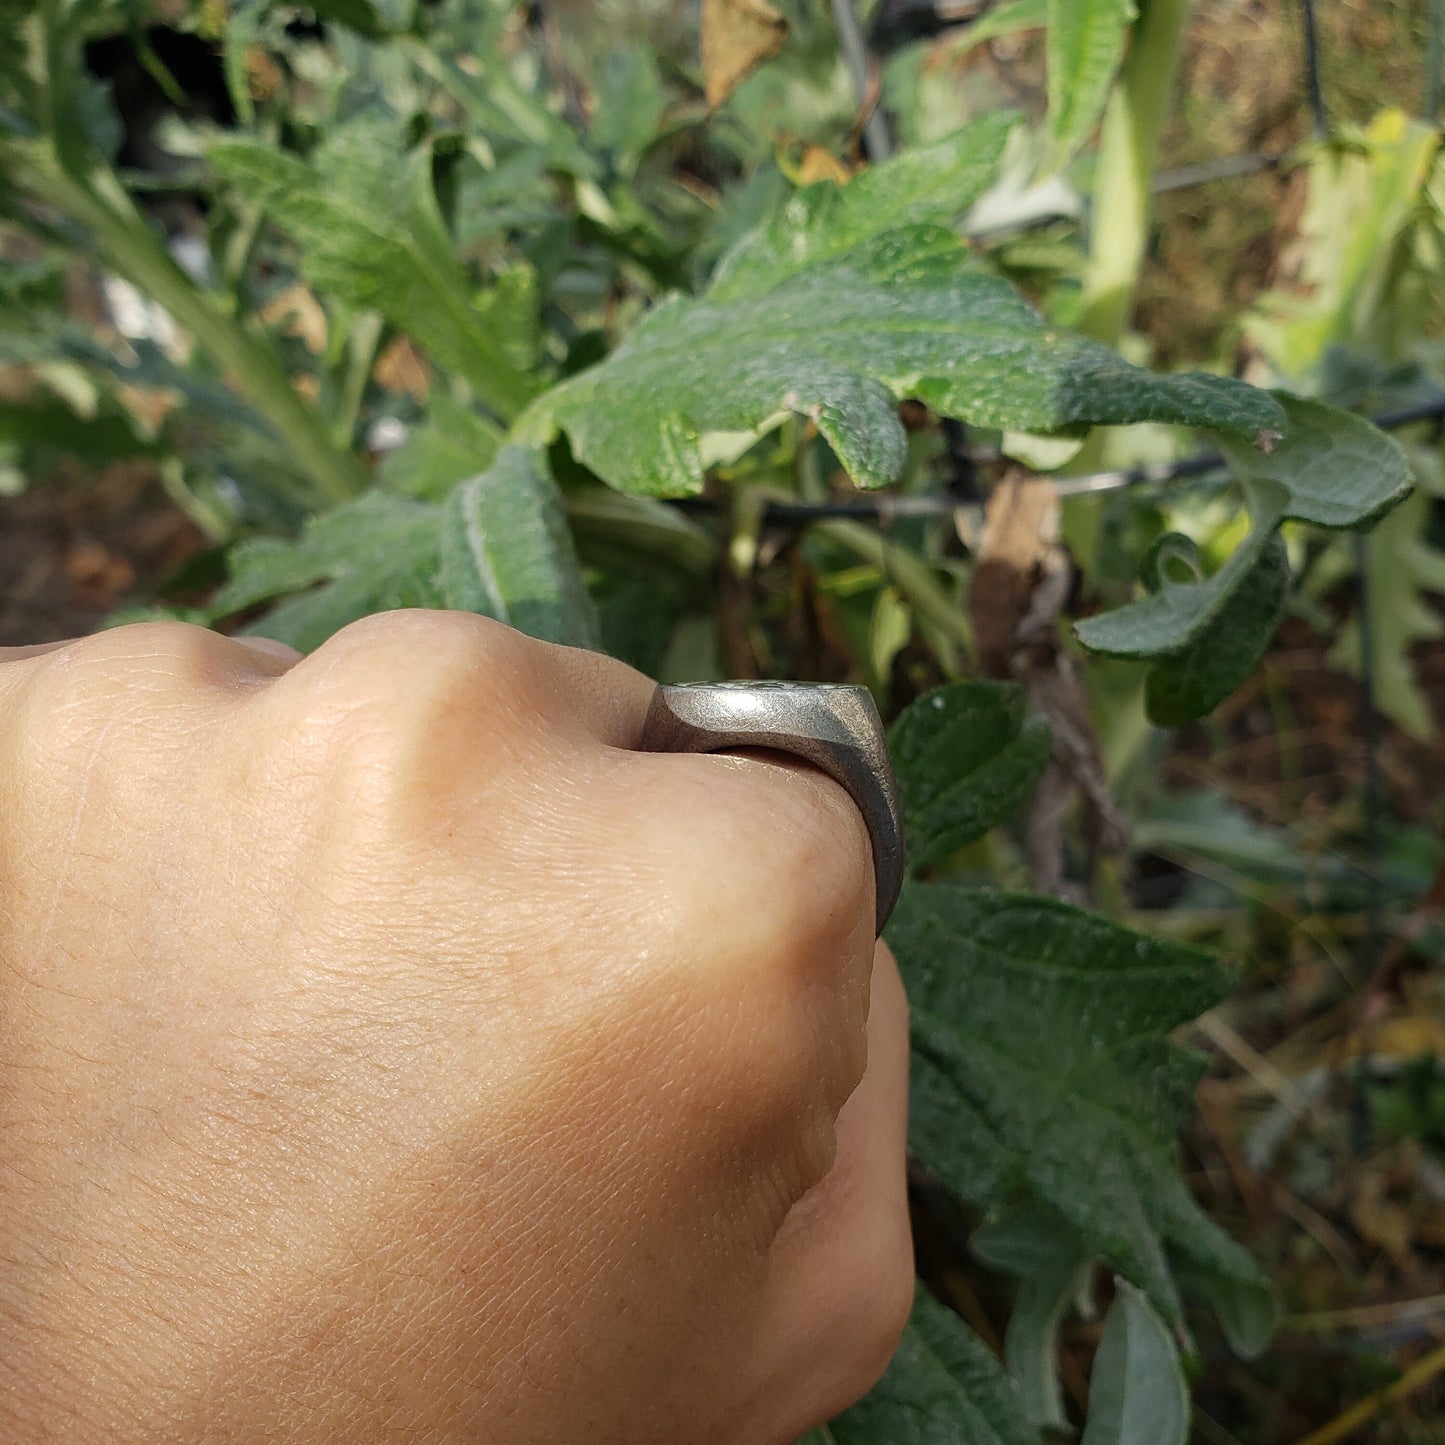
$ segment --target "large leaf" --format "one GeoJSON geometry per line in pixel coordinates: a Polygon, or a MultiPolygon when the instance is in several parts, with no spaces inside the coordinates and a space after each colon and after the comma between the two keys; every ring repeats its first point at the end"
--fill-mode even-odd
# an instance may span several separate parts
{"type": "MultiPolygon", "coordinates": [[[[1287,548],[1276,532],[1270,536],[1241,581],[1229,591],[1221,608],[1183,652],[1162,659],[1149,669],[1145,689],[1146,711],[1151,721],[1162,726],[1180,726],[1207,715],[1241,685],[1265,653],[1282,617],[1291,579],[1287,548]]],[[[1188,538],[1174,538],[1178,548],[1187,547],[1192,560],[1197,560],[1197,549],[1188,538]]]]}
{"type": "Polygon", "coordinates": [[[1207,1277],[1233,1280],[1269,1313],[1269,1289],[1250,1256],[1214,1225],[1190,1197],[1178,1170],[1176,1132],[1197,1080],[1201,1061],[1168,1043],[1167,1032],[1218,1002],[1230,984],[1220,964],[1198,950],[1145,937],[1051,899],[910,882],[886,931],[909,988],[914,1042],[911,1094],[911,1147],[933,1173],[967,1199],[985,1208],[1031,1194],[1059,1211],[1095,1255],[1141,1286],[1172,1328],[1183,1329],[1182,1313],[1168,1258],[1174,1254],[1207,1277]]]}
{"type": "Polygon", "coordinates": [[[1090,1410],[1081,1445],[1185,1445],[1189,1432],[1189,1397],[1173,1340],[1144,1295],[1124,1281],[1119,1281],[1117,1298],[1109,1311],[1090,1381],[1090,1410]]]}
{"type": "Polygon", "coordinates": [[[265,539],[242,543],[229,556],[230,579],[211,605],[211,615],[219,618],[276,598],[287,598],[248,629],[310,651],[344,625],[372,613],[406,607],[448,607],[490,615],[547,640],[590,646],[596,641],[596,620],[579,571],[557,488],[536,458],[516,447],[505,447],[485,471],[458,486],[442,504],[378,492],[370,493],[314,519],[296,541],[265,539]]]}
{"type": "MultiPolygon", "coordinates": [[[[648,314],[610,358],[539,396],[515,426],[519,438],[541,444],[565,429],[577,458],[620,489],[658,495],[693,493],[702,484],[701,433],[753,430],[791,411],[811,417],[858,484],[877,487],[896,479],[905,460],[905,435],[897,414],[897,401],[913,396],[944,414],[981,425],[1036,432],[1148,420],[1221,429],[1247,440],[1284,426],[1282,411],[1270,396],[1227,378],[1202,375],[1157,376],[1130,365],[1105,347],[1047,325],[1009,284],[984,270],[952,233],[931,225],[907,224],[887,231],[847,198],[856,181],[832,199],[810,189],[776,227],[744,238],[722,264],[714,288],[698,299],[673,297],[648,314]]],[[[922,199],[905,157],[873,172],[880,214],[947,213],[972,193],[969,184],[922,199]]],[[[950,142],[960,153],[975,144],[967,131],[950,142]]]]}
{"type": "Polygon", "coordinates": [[[1017,123],[1017,116],[1006,112],[983,118],[964,130],[933,143],[910,148],[886,163],[868,168],[843,186],[821,181],[796,193],[773,218],[735,245],[719,267],[709,292],[710,300],[724,302],[769,292],[788,277],[841,254],[884,232],[908,225],[947,221],[965,211],[995,178],[1007,137],[1017,123]]]}
{"type": "Polygon", "coordinates": [[[507,419],[518,411],[531,391],[474,301],[472,284],[455,255],[432,190],[430,148],[404,149],[398,122],[363,117],[333,131],[311,162],[251,139],[227,138],[213,143],[209,156],[223,180],[266,213],[297,243],[302,273],[319,293],[355,308],[376,311],[414,338],[439,365],[456,370],[474,387],[480,399],[507,419]]]}
{"type": "MultiPolygon", "coordinates": [[[[1287,418],[1287,432],[1271,452],[1243,444],[1238,437],[1221,432],[1215,438],[1243,484],[1253,523],[1249,536],[1211,579],[1182,582],[1159,575],[1156,588],[1139,601],[1075,624],[1075,635],[1090,650],[1119,656],[1150,659],[1175,656],[1197,643],[1225,612],[1236,592],[1253,578],[1281,522],[1292,519],[1330,528],[1359,527],[1387,512],[1410,491],[1409,465],[1399,445],[1364,419],[1314,401],[1274,393],[1287,418]]],[[[1255,649],[1258,634],[1251,634],[1249,645],[1255,649]]]]}
{"type": "Polygon", "coordinates": [[[1051,732],[1042,719],[1026,720],[1026,695],[1018,685],[995,682],[963,682],[933,691],[906,710],[890,729],[890,745],[898,780],[910,869],[918,870],[939,862],[1012,815],[1031,793],[1051,756],[1051,732]]]}
{"type": "Polygon", "coordinates": [[[1135,14],[1135,0],[1048,0],[1047,60],[1048,100],[1048,123],[1057,165],[1067,162],[1089,139],[1102,113],[1124,53],[1129,28],[1135,14]]]}
{"type": "Polygon", "coordinates": [[[597,639],[597,617],[579,569],[559,490],[532,455],[519,447],[503,447],[491,468],[458,486],[444,507],[439,556],[441,585],[446,607],[492,616],[536,637],[592,647],[597,639]]]}
{"type": "Polygon", "coordinates": [[[902,1341],[881,1383],[861,1402],[818,1433],[818,1445],[964,1445],[1038,1445],[1038,1434],[1029,1424],[1014,1386],[994,1356],[951,1312],[921,1289],[902,1341]]]}

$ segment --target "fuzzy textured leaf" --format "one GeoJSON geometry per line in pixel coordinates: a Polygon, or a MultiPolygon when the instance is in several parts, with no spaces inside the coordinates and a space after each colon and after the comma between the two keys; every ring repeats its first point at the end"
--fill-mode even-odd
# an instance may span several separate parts
{"type": "Polygon", "coordinates": [[[586,646],[596,642],[596,618],[581,578],[557,488],[535,458],[516,447],[506,447],[487,470],[456,487],[443,503],[428,502],[377,491],[314,518],[296,541],[265,539],[242,543],[230,553],[230,579],[209,608],[216,619],[272,599],[286,598],[248,629],[309,652],[346,624],[373,613],[407,607],[447,607],[490,615],[544,639],[586,646]]]}
{"type": "Polygon", "coordinates": [[[527,451],[511,445],[501,450],[491,468],[458,486],[444,506],[440,543],[439,578],[446,607],[492,616],[537,638],[576,645],[596,646],[598,621],[579,569],[560,494],[555,484],[527,451]]]}
{"type": "Polygon", "coordinates": [[[1277,391],[1274,395],[1288,418],[1284,438],[1270,452],[1246,444],[1237,436],[1222,432],[1215,439],[1238,477],[1248,483],[1272,483],[1283,489],[1282,517],[1328,528],[1356,528],[1377,520],[1407,495],[1411,487],[1409,463],[1399,443],[1363,418],[1313,400],[1277,391]]]}
{"type": "Polygon", "coordinates": [[[1029,1424],[1014,1386],[995,1357],[957,1317],[921,1289],[901,1343],[883,1379],[862,1402],[830,1423],[823,1436],[832,1445],[993,1445],[1038,1445],[1038,1434],[1029,1424]]]}
{"type": "Polygon", "coordinates": [[[1070,1428],[1059,1377],[1058,1332],[1064,1311],[1076,1300],[1093,1273],[1093,1261],[1079,1234],[1054,1209],[1032,1198],[977,1230],[969,1241],[970,1251],[987,1264],[1018,1276],[1019,1285],[1005,1335],[1005,1363],[1018,1388],[1028,1418],[1037,1425],[1066,1433],[1070,1428]]]}
{"type": "Polygon", "coordinates": [[[1185,1445],[1189,1431],[1189,1398],[1178,1355],[1170,1335],[1142,1292],[1122,1280],[1106,1321],[1090,1382],[1090,1410],[1081,1445],[1185,1445]]]}
{"type": "Polygon", "coordinates": [[[1124,53],[1129,28],[1136,11],[1134,0],[1048,0],[1047,56],[1048,123],[1057,165],[1067,162],[1089,139],[1102,113],[1124,53]]]}
{"type": "Polygon", "coordinates": [[[1150,668],[1145,685],[1146,713],[1156,725],[1178,727],[1207,715],[1245,681],[1265,653],[1283,614],[1291,579],[1287,548],[1278,534],[1274,533],[1212,620],[1182,652],[1163,659],[1150,668]]]}
{"type": "Polygon", "coordinates": [[[904,819],[909,866],[916,870],[940,862],[1012,815],[1030,794],[1049,761],[1052,733],[1044,720],[1026,720],[1026,696],[1017,684],[973,681],[954,684],[930,693],[907,709],[890,729],[890,747],[895,764],[904,819]]]}
{"type": "MultiPolygon", "coordinates": [[[[697,299],[674,296],[651,311],[609,358],[538,397],[515,425],[519,439],[542,445],[564,429],[577,458],[622,490],[658,495],[694,493],[702,483],[701,433],[750,431],[791,410],[812,418],[858,484],[877,487],[896,479],[905,462],[905,434],[896,412],[899,399],[915,397],[941,413],[980,425],[1035,432],[1148,420],[1218,429],[1248,438],[1283,425],[1283,414],[1272,397],[1231,379],[1204,375],[1154,376],[1092,341],[1049,326],[1007,282],[983,269],[954,234],[936,226],[912,224],[855,239],[857,230],[876,230],[845,200],[827,203],[808,199],[786,254],[754,232],[723,261],[716,287],[697,299]],[[792,257],[800,251],[810,258],[799,270],[792,257]]],[[[911,184],[898,184],[903,214],[921,205],[911,184]]],[[[891,164],[878,168],[878,195],[889,195],[891,164]]],[[[957,198],[939,195],[936,209],[952,209],[957,198]]]]}
{"type": "Polygon", "coordinates": [[[210,147],[210,159],[227,184],[265,211],[298,245],[302,273],[318,293],[336,298],[353,307],[378,311],[419,343],[438,364],[456,370],[476,389],[478,396],[505,418],[515,414],[531,392],[474,302],[472,283],[456,258],[432,191],[430,149],[404,150],[397,124],[361,118],[333,132],[312,162],[259,142],[238,138],[221,139],[210,147]]]}
{"type": "Polygon", "coordinates": [[[1031,1195],[1058,1210],[1093,1253],[1143,1288],[1171,1328],[1183,1329],[1170,1255],[1210,1277],[1229,1278],[1269,1307],[1269,1288],[1251,1257],[1207,1218],[1189,1194],[1179,1173],[1176,1134],[1198,1078],[1200,1060],[1168,1043],[1167,1032],[1220,1001],[1230,980],[1216,960],[1196,949],[1139,935],[1052,899],[914,882],[907,885],[886,934],[908,984],[912,1011],[911,1148],[934,1174],[967,1199],[984,1208],[1031,1195]]]}
{"type": "Polygon", "coordinates": [[[1275,392],[1289,429],[1270,453],[1221,431],[1215,438],[1244,487],[1253,523],[1249,537],[1209,581],[1185,583],[1165,581],[1143,599],[1075,624],[1076,637],[1090,650],[1118,656],[1150,659],[1175,656],[1196,643],[1224,612],[1235,592],[1250,578],[1282,521],[1291,519],[1331,528],[1364,526],[1395,506],[1410,490],[1409,464],[1399,445],[1364,419],[1314,401],[1275,392]]]}
{"type": "Polygon", "coordinates": [[[842,186],[826,181],[807,186],[790,198],[770,221],[752,232],[730,251],[718,268],[709,291],[709,300],[726,302],[772,291],[787,277],[842,254],[891,229],[933,222],[945,223],[969,208],[995,178],[1008,136],[1019,122],[1016,114],[1003,112],[984,117],[965,129],[930,144],[910,148],[887,162],[867,169],[842,186]]]}

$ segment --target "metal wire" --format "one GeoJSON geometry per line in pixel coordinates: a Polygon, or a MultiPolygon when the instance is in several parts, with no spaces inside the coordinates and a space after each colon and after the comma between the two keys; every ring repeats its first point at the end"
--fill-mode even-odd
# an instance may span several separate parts
{"type": "MultiPolygon", "coordinates": [[[[763,509],[764,524],[803,525],[815,520],[843,518],[887,524],[908,518],[935,518],[951,515],[974,499],[951,488],[948,492],[907,495],[885,493],[821,502],[772,501],[763,509]]],[[[1150,464],[1051,480],[1055,490],[1062,497],[1090,495],[1149,485],[1162,485],[1212,474],[1225,465],[1223,456],[1208,449],[1168,464],[1150,464]]],[[[1445,419],[1445,393],[1424,402],[1379,414],[1369,419],[1381,430],[1391,431],[1424,421],[1445,419]]],[[[689,514],[710,515],[719,509],[713,498],[675,498],[672,505],[689,514]]],[[[971,462],[983,464],[999,460],[999,453],[974,450],[969,454],[971,462]]]]}

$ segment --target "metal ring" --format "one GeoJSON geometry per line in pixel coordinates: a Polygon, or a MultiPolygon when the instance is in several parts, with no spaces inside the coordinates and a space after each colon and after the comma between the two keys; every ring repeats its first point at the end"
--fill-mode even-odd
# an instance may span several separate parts
{"type": "Polygon", "coordinates": [[[881,934],[901,890],[904,877],[904,853],[899,800],[883,727],[871,695],[864,687],[780,682],[724,682],[657,686],[647,713],[639,746],[645,752],[715,752],[742,747],[770,748],[797,756],[821,769],[847,791],[862,814],[871,840],[875,868],[877,933],[881,934]]]}

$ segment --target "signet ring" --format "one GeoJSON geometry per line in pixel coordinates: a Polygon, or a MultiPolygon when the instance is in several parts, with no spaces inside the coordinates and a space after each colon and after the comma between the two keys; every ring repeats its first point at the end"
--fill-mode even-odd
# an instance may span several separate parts
{"type": "Polygon", "coordinates": [[[764,681],[658,685],[651,700],[639,745],[641,751],[707,753],[746,747],[764,748],[791,754],[817,767],[846,790],[862,815],[871,841],[876,881],[876,929],[880,935],[901,890],[904,876],[903,834],[898,793],[882,724],[870,692],[861,686],[764,681]]]}

